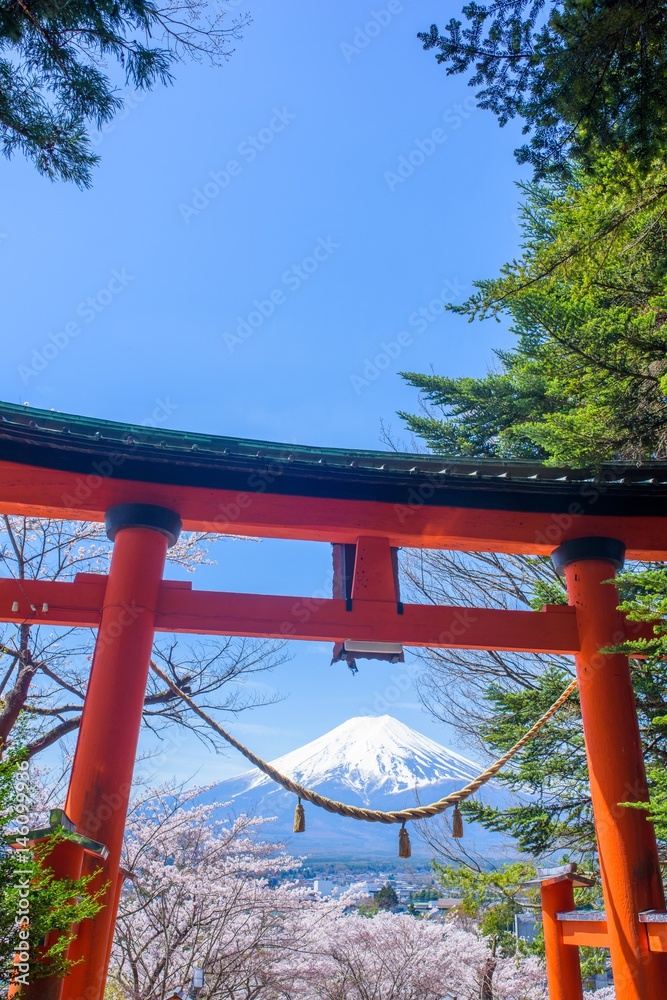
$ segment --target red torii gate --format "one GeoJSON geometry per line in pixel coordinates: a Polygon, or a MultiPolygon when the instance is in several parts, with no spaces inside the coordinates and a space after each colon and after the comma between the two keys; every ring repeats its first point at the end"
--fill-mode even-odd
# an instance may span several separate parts
{"type": "MultiPolygon", "coordinates": [[[[452,461],[421,455],[325,450],[149,429],[0,403],[0,513],[105,522],[114,546],[109,575],[79,574],[72,583],[0,580],[0,621],[95,627],[98,637],[64,812],[82,838],[63,843],[50,861],[59,875],[98,871],[97,885],[110,882],[102,912],[81,926],[70,957],[84,959],[66,980],[38,984],[29,991],[30,1000],[102,1000],[121,883],[119,862],[154,631],[339,641],[401,642],[408,645],[562,653],[575,655],[605,903],[604,944],[610,948],[618,1000],[661,1000],[667,979],[665,904],[653,827],[639,811],[619,807],[619,802],[648,798],[628,658],[599,652],[637,632],[618,614],[615,588],[605,584],[628,557],[641,560],[667,559],[667,464],[606,466],[597,478],[585,471],[555,469],[520,461],[452,461]],[[191,591],[190,585],[162,580],[167,550],[182,529],[356,545],[351,594],[329,600],[191,591]],[[401,546],[551,555],[566,579],[570,605],[533,612],[403,605],[395,592],[391,549],[401,546]],[[80,839],[104,844],[106,858],[86,850],[80,839]]],[[[590,941],[572,913],[557,912],[570,891],[559,876],[544,883],[548,978],[552,1000],[577,1000],[582,995],[577,946],[590,941]]]]}

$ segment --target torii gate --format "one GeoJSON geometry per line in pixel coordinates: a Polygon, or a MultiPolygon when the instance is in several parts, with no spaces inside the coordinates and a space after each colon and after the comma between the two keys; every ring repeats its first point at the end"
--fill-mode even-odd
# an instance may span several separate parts
{"type": "Polygon", "coordinates": [[[634,633],[618,612],[615,588],[605,584],[628,557],[640,560],[667,560],[667,464],[605,466],[597,479],[586,471],[556,469],[521,461],[451,461],[432,456],[317,449],[168,431],[83,418],[0,403],[0,513],[104,522],[114,545],[109,575],[80,574],[71,582],[0,580],[0,621],[97,628],[98,636],[64,813],[80,836],[59,846],[50,861],[59,876],[99,870],[97,885],[110,882],[102,912],[82,925],[69,957],[84,959],[66,980],[39,983],[28,991],[31,1000],[102,1000],[122,878],[119,862],[154,631],[230,635],[569,654],[575,656],[606,912],[597,916],[597,933],[571,909],[571,882],[558,875],[543,884],[550,1000],[579,1000],[582,994],[577,945],[594,941],[609,946],[618,1000],[662,1000],[667,980],[667,919],[653,827],[640,811],[618,807],[622,801],[646,801],[647,787],[628,659],[599,652],[634,633]],[[306,598],[193,591],[188,584],[163,580],[166,551],[184,529],[355,545],[355,556],[350,592],[315,604],[306,598]],[[401,604],[395,586],[392,550],[400,546],[550,555],[565,577],[570,604],[536,612],[401,604]]]}

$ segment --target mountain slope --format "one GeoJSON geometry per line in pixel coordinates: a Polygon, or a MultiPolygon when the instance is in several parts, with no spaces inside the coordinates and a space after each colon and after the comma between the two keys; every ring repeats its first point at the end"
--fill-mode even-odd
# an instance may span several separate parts
{"type": "MultiPolygon", "coordinates": [[[[331,781],[357,794],[368,806],[379,791],[384,795],[411,792],[416,788],[451,780],[464,784],[482,770],[480,766],[449,750],[388,715],[377,717],[359,717],[351,719],[319,738],[273,761],[273,766],[306,786],[316,788],[331,781]]],[[[272,785],[271,779],[259,772],[248,772],[248,789],[272,785]]]]}
{"type": "MultiPolygon", "coordinates": [[[[307,787],[338,801],[388,811],[430,803],[465,785],[482,770],[481,766],[444,747],[390,716],[365,716],[351,719],[319,738],[271,762],[278,770],[307,787]]],[[[307,821],[305,834],[292,834],[295,798],[256,769],[220,783],[206,795],[207,801],[230,802],[234,811],[275,818],[276,822],[265,828],[267,837],[288,842],[294,853],[332,857],[347,855],[396,855],[398,825],[372,824],[332,815],[305,802],[307,821]]],[[[502,840],[476,827],[469,827],[466,832],[468,842],[492,856],[502,851],[502,840]]],[[[485,801],[495,804],[506,803],[508,794],[492,781],[478,795],[485,801]]],[[[413,851],[416,856],[433,853],[412,833],[413,851]]]]}

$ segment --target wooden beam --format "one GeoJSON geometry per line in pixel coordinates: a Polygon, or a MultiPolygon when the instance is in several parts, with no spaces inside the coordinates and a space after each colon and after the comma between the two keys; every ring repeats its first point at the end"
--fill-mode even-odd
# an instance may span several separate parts
{"type": "Polygon", "coordinates": [[[609,940],[606,917],[605,913],[599,913],[591,911],[575,911],[558,913],[557,916],[561,929],[563,943],[580,947],[586,946],[591,947],[609,947],[609,940]]]}
{"type": "Polygon", "coordinates": [[[653,952],[663,953],[667,953],[667,913],[659,911],[646,911],[639,914],[640,923],[644,924],[648,938],[649,946],[649,950],[653,952]]]}
{"type": "Polygon", "coordinates": [[[84,627],[95,628],[99,626],[107,579],[107,575],[79,574],[73,582],[30,580],[0,579],[0,621],[69,627],[84,627]]]}
{"type": "Polygon", "coordinates": [[[625,544],[628,558],[642,560],[667,560],[667,516],[608,516],[596,514],[596,492],[585,483],[570,506],[572,513],[519,511],[425,504],[416,492],[414,502],[404,503],[285,495],[270,492],[271,482],[260,483],[261,488],[238,491],[142,482],[42,468],[2,461],[0,465],[0,513],[102,522],[106,510],[118,503],[136,502],[155,504],[179,513],[185,529],[239,535],[314,541],[352,543],[361,535],[385,537],[391,546],[549,555],[562,542],[574,537],[605,536],[617,538],[625,544]]]}
{"type": "MultiPolygon", "coordinates": [[[[568,606],[548,606],[540,612],[409,604],[402,605],[402,614],[396,602],[355,600],[349,612],[344,600],[299,596],[279,596],[192,590],[190,582],[162,581],[156,616],[156,631],[335,642],[347,639],[399,642],[409,646],[566,654],[574,654],[580,649],[575,608],[568,606]]],[[[105,575],[81,573],[72,582],[0,579],[0,621],[67,627],[98,628],[107,580],[105,575]]],[[[626,621],[627,637],[652,636],[651,626],[626,621]]]]}
{"type": "Polygon", "coordinates": [[[401,615],[395,602],[352,601],[352,611],[347,611],[344,600],[207,592],[172,592],[162,592],[157,615],[158,629],[197,634],[256,635],[271,638],[289,638],[315,641],[372,640],[438,648],[484,649],[560,653],[575,653],[579,645],[575,610],[536,612],[405,604],[401,615]]]}
{"type": "MultiPolygon", "coordinates": [[[[575,946],[609,947],[606,917],[604,913],[597,913],[586,911],[571,911],[564,913],[558,913],[557,918],[561,926],[563,943],[575,946]]],[[[645,911],[639,914],[639,922],[644,926],[648,939],[650,952],[667,953],[667,913],[660,911],[645,911]]]]}
{"type": "MultiPolygon", "coordinates": [[[[401,614],[396,602],[355,600],[349,612],[344,600],[200,591],[192,591],[187,584],[166,581],[161,585],[156,613],[157,631],[197,634],[226,635],[333,642],[348,639],[401,642],[409,646],[527,651],[568,654],[579,649],[575,609],[559,607],[537,612],[403,604],[401,614]]],[[[72,582],[0,580],[0,621],[70,627],[98,627],[107,579],[104,575],[81,574],[72,582]]]]}

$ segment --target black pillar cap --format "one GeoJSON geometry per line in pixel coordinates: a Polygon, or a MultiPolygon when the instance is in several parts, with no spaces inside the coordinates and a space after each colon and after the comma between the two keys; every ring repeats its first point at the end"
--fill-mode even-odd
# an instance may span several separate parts
{"type": "Polygon", "coordinates": [[[572,539],[564,542],[554,550],[551,556],[553,565],[558,574],[562,576],[566,566],[574,562],[585,560],[598,560],[611,562],[617,571],[623,568],[625,557],[625,544],[614,538],[592,536],[572,539]]]}
{"type": "Polygon", "coordinates": [[[127,503],[113,506],[105,512],[105,524],[108,538],[113,541],[118,531],[124,528],[135,527],[151,528],[161,533],[167,537],[170,547],[174,545],[178,539],[182,528],[181,516],[170,510],[156,505],[137,503],[127,503]]]}

